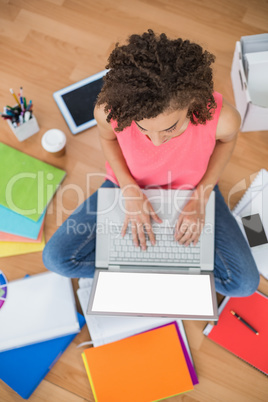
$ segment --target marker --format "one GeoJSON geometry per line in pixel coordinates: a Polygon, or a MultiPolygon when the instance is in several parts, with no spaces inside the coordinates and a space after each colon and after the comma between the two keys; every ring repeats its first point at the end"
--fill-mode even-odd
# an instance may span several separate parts
{"type": "Polygon", "coordinates": [[[23,99],[20,95],[20,103],[22,111],[24,111],[25,110],[24,105],[23,99]]]}
{"type": "Polygon", "coordinates": [[[31,116],[31,112],[30,111],[26,111],[24,115],[24,120],[26,123],[29,119],[30,121],[31,116]]]}
{"type": "Polygon", "coordinates": [[[240,321],[245,325],[252,331],[257,335],[259,335],[259,332],[257,331],[249,324],[242,318],[236,313],[235,312],[231,310],[230,313],[233,315],[240,321]]]}
{"type": "Polygon", "coordinates": [[[10,91],[16,101],[16,102],[19,106],[20,103],[17,97],[12,88],[10,88],[10,91]]]}
{"type": "Polygon", "coordinates": [[[26,110],[30,110],[32,106],[32,100],[30,100],[26,109],[26,110]]]}

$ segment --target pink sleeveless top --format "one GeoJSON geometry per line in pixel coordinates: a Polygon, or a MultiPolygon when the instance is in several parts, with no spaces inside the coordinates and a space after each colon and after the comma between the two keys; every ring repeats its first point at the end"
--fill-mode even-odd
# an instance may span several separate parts
{"type": "MultiPolygon", "coordinates": [[[[207,121],[205,125],[200,124],[196,126],[189,122],[188,126],[182,134],[159,146],[155,146],[145,135],[140,132],[134,120],[131,125],[119,133],[115,133],[126,162],[131,174],[137,183],[141,188],[150,187],[154,187],[191,189],[196,187],[205,173],[216,143],[216,131],[219,117],[222,105],[222,95],[215,91],[214,95],[217,106],[212,120],[207,121]]],[[[117,184],[117,179],[108,162],[106,162],[106,169],[107,173],[106,178],[117,184]]],[[[117,124],[114,120],[111,124],[114,130],[117,124]]]]}

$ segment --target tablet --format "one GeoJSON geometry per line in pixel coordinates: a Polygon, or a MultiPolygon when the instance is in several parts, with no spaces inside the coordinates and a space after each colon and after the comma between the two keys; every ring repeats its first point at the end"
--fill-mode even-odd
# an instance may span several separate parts
{"type": "Polygon", "coordinates": [[[108,71],[107,69],[100,72],[67,87],[57,91],[53,95],[56,102],[72,133],[76,134],[89,128],[97,124],[94,118],[94,108],[97,97],[103,85],[103,78],[108,71]]]}
{"type": "Polygon", "coordinates": [[[87,314],[91,314],[96,315],[100,314],[116,316],[117,315],[163,317],[171,317],[183,319],[202,320],[218,320],[217,303],[213,273],[187,274],[168,272],[155,272],[120,270],[121,271],[100,270],[96,269],[95,273],[87,311],[87,314]]]}

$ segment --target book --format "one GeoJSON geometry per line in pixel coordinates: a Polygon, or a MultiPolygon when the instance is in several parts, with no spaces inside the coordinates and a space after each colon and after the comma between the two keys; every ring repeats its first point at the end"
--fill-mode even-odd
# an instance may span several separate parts
{"type": "MultiPolygon", "coordinates": [[[[3,381],[23,398],[28,399],[58,360],[77,334],[69,335],[23,347],[0,353],[0,379],[3,381]]],[[[77,313],[80,330],[85,323],[85,319],[81,314],[77,313]]]]}
{"type": "Polygon", "coordinates": [[[5,242],[22,242],[37,243],[41,243],[43,238],[44,221],[43,223],[37,238],[36,239],[32,239],[27,237],[20,236],[0,231],[0,241],[5,242]]]}
{"type": "Polygon", "coordinates": [[[0,258],[3,257],[18,255],[42,251],[44,249],[45,245],[45,238],[44,234],[43,234],[41,242],[29,243],[31,242],[26,242],[0,241],[0,258]]]}
{"type": "Polygon", "coordinates": [[[30,239],[37,239],[44,221],[46,210],[45,210],[37,222],[36,222],[14,212],[0,205],[0,231],[14,235],[26,237],[30,239]]]}
{"type": "Polygon", "coordinates": [[[238,298],[225,297],[219,309],[219,319],[216,327],[208,323],[203,332],[207,337],[265,374],[268,375],[268,350],[267,346],[268,332],[268,297],[257,291],[253,295],[246,297],[236,297],[238,298]],[[258,335],[240,320],[231,313],[232,310],[236,313],[258,332],[258,335]]]}
{"type": "Polygon", "coordinates": [[[0,143],[0,169],[1,173],[0,192],[0,205],[1,205],[13,211],[34,221],[38,221],[66,174],[66,172],[62,170],[19,151],[5,144],[0,143]]]}
{"type": "Polygon", "coordinates": [[[0,315],[0,352],[36,343],[79,332],[79,324],[77,318],[75,302],[71,279],[59,275],[51,272],[47,272],[34,275],[26,279],[21,279],[9,282],[7,286],[7,296],[0,315]]]}
{"type": "Polygon", "coordinates": [[[232,212],[250,248],[259,271],[268,280],[268,267],[267,263],[268,253],[268,211],[267,207],[268,203],[268,171],[264,169],[261,169],[258,174],[252,182],[241,199],[233,209],[232,212]]]}
{"type": "Polygon", "coordinates": [[[97,347],[86,349],[82,355],[85,366],[94,396],[95,401],[102,402],[110,401],[113,402],[133,402],[150,402],[155,401],[183,393],[193,389],[193,384],[180,341],[177,330],[176,323],[172,323],[167,325],[144,332],[121,340],[97,347]]]}

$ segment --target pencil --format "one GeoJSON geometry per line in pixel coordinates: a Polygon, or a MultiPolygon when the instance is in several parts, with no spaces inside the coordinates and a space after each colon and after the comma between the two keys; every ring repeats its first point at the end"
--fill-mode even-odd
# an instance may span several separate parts
{"type": "Polygon", "coordinates": [[[18,104],[19,106],[20,103],[17,97],[12,88],[10,88],[10,91],[14,98],[18,104]]]}
{"type": "Polygon", "coordinates": [[[240,321],[245,325],[252,331],[257,335],[259,335],[259,332],[257,331],[249,324],[241,317],[236,313],[232,310],[229,312],[233,315],[240,321]]]}

